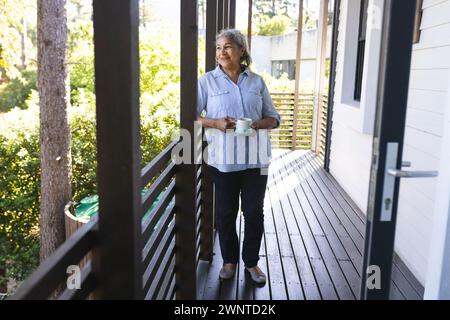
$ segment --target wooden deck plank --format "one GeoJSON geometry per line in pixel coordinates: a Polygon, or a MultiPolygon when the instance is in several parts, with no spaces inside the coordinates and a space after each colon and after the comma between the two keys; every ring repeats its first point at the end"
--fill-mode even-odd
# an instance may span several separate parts
{"type": "Polygon", "coordinates": [[[396,265],[401,273],[412,287],[417,294],[422,299],[424,295],[424,288],[417,279],[407,267],[403,261],[399,258],[397,254],[394,254],[394,265],[396,265]]]}
{"type": "MultiPolygon", "coordinates": [[[[282,231],[289,244],[290,253],[284,251],[283,255],[292,254],[295,265],[299,283],[301,283],[301,289],[303,290],[302,299],[315,300],[321,299],[320,294],[308,256],[304,247],[303,240],[295,218],[289,198],[289,189],[286,188],[287,186],[286,176],[283,179],[278,181],[275,185],[276,194],[283,195],[280,200],[283,216],[283,227],[278,231],[282,231]]],[[[274,173],[283,177],[283,170],[282,169],[274,173]]],[[[288,275],[294,274],[288,271],[287,270],[288,275]]]]}
{"type": "Polygon", "coordinates": [[[197,271],[197,296],[198,298],[202,298],[204,296],[204,292],[206,285],[210,265],[208,261],[204,261],[200,260],[198,264],[197,271]]]}
{"type": "MultiPolygon", "coordinates": [[[[359,251],[357,252],[350,248],[350,251],[346,250],[352,253],[352,261],[358,273],[359,278],[362,267],[362,256],[364,248],[364,243],[358,241],[358,234],[355,232],[349,233],[347,234],[354,239],[356,237],[356,241],[354,240],[354,245],[358,244],[355,248],[359,251]]],[[[393,283],[392,285],[398,289],[395,293],[400,295],[405,290],[407,290],[407,286],[404,290],[399,289],[402,287],[398,283],[402,281],[401,275],[398,275],[398,270],[396,265],[393,265],[393,273],[397,277],[393,277],[393,283]]],[[[358,284],[354,281],[361,281],[353,274],[351,269],[348,269],[346,274],[350,278],[349,283],[351,284],[353,292],[355,293],[355,297],[359,295],[359,282],[358,284]]],[[[320,203],[324,206],[329,206],[329,202],[327,205],[327,200],[332,199],[331,194],[328,194],[329,199],[325,196],[327,185],[322,185],[313,192],[317,195],[320,195],[321,192],[325,197],[319,199],[320,203]]],[[[348,228],[352,227],[344,217],[346,216],[344,212],[340,211],[335,208],[335,213],[339,220],[339,218],[346,222],[343,226],[348,233],[348,228]]],[[[324,169],[318,168],[315,170],[311,166],[312,159],[309,156],[306,162],[306,168],[309,169],[309,173],[313,176],[314,171],[320,171],[324,169]]],[[[341,240],[345,240],[346,238],[342,233],[338,236],[341,240]]],[[[347,195],[344,193],[338,193],[341,197],[347,195]]],[[[352,245],[347,243],[347,247],[352,245]]],[[[346,245],[343,241],[344,248],[346,245]]],[[[364,240],[363,239],[362,235],[360,239],[364,240]]],[[[335,224],[339,222],[334,221],[335,224]]]]}
{"type": "MultiPolygon", "coordinates": [[[[237,300],[254,300],[254,288],[253,284],[250,278],[246,277],[245,270],[245,266],[242,260],[241,260],[238,267],[237,282],[237,300]]],[[[241,216],[240,221],[240,252],[242,253],[243,248],[243,244],[245,221],[244,217],[241,216]]]]}
{"type": "MultiPolygon", "coordinates": [[[[345,216],[351,215],[356,218],[352,219],[357,223],[361,220],[357,217],[364,215],[357,207],[353,206],[353,209],[349,205],[350,201],[344,200],[349,196],[342,190],[338,191],[336,187],[330,182],[330,175],[326,173],[324,169],[319,166],[320,164],[316,157],[311,153],[307,153],[307,163],[309,166],[310,173],[317,177],[321,174],[321,179],[328,179],[329,183],[318,186],[325,195],[327,189],[330,187],[334,189],[333,196],[342,200],[337,203],[347,205],[347,212],[340,207],[341,210],[336,210],[344,222],[344,226],[347,230],[352,227],[344,217],[345,216]],[[352,211],[355,213],[352,215],[352,211]]],[[[393,268],[392,278],[394,290],[393,294],[395,294],[399,299],[398,295],[410,296],[411,299],[416,299],[418,298],[417,294],[404,277],[396,263],[394,261],[393,268]]],[[[364,235],[361,234],[361,241],[360,243],[359,238],[355,231],[351,233],[349,233],[357,246],[361,259],[355,259],[354,262],[360,274],[362,266],[362,256],[364,248],[364,235]]],[[[329,198],[331,194],[328,194],[329,198]]]]}
{"type": "MultiPolygon", "coordinates": [[[[238,273],[237,271],[233,278],[226,280],[221,281],[220,297],[219,300],[237,300],[238,273]]],[[[236,231],[238,238],[239,243],[243,242],[242,241],[241,235],[240,233],[240,229],[242,218],[241,212],[239,212],[237,217],[236,224],[236,231]]],[[[241,254],[239,251],[239,266],[241,263],[241,254]]]]}
{"type": "Polygon", "coordinates": [[[329,178],[330,175],[321,167],[319,162],[318,162],[317,158],[309,158],[312,166],[316,169],[317,176],[321,179],[323,183],[339,204],[339,205],[357,230],[358,230],[363,239],[365,234],[365,220],[360,219],[360,215],[364,215],[356,213],[353,208],[349,204],[329,178]]]}
{"type": "MultiPolygon", "coordinates": [[[[309,160],[307,167],[307,169],[311,175],[311,177],[315,184],[315,188],[321,196],[321,199],[324,199],[327,207],[331,208],[333,215],[330,219],[335,223],[337,223],[342,226],[345,231],[344,236],[350,236],[360,256],[364,247],[364,233],[354,224],[341,205],[342,202],[346,202],[342,198],[332,192],[324,182],[322,177],[320,176],[322,169],[315,166],[309,160]]],[[[360,225],[365,228],[361,222],[360,225]]],[[[359,218],[355,218],[359,221],[359,218]]]]}
{"type": "Polygon", "coordinates": [[[216,233],[213,250],[213,260],[210,266],[208,273],[207,281],[205,286],[203,300],[218,300],[220,297],[221,284],[219,278],[219,272],[222,266],[222,260],[220,250],[220,246],[218,238],[218,234],[216,233]]]}
{"type": "Polygon", "coordinates": [[[268,287],[271,299],[276,300],[286,300],[287,298],[284,283],[283,273],[281,267],[281,262],[278,251],[276,231],[273,221],[272,209],[270,199],[267,195],[269,186],[273,183],[271,176],[269,174],[264,203],[264,233],[263,237],[266,268],[268,278],[265,286],[261,288],[255,287],[255,295],[259,295],[268,296],[266,291],[268,287]]]}
{"type": "Polygon", "coordinates": [[[263,235],[260,251],[260,259],[258,264],[262,271],[266,272],[267,277],[267,281],[266,285],[262,286],[254,286],[254,299],[257,300],[271,300],[270,283],[270,271],[268,268],[267,254],[266,253],[265,235],[263,235]]]}
{"type": "MultiPolygon", "coordinates": [[[[283,263],[286,286],[288,293],[289,300],[304,300],[304,295],[295,257],[289,235],[289,229],[285,221],[285,208],[283,208],[283,200],[286,200],[286,195],[280,199],[279,196],[282,192],[278,185],[283,183],[279,181],[269,188],[269,196],[271,200],[274,216],[274,222],[278,237],[280,253],[283,263]]],[[[290,208],[290,204],[286,209],[290,208]]]]}
{"type": "MultiPolygon", "coordinates": [[[[332,222],[329,221],[329,215],[327,216],[324,208],[325,204],[321,202],[327,201],[323,197],[317,198],[320,196],[315,193],[318,191],[315,187],[307,170],[307,166],[306,161],[302,163],[298,163],[300,170],[298,170],[298,174],[300,174],[303,180],[302,186],[306,196],[310,204],[313,208],[314,215],[317,222],[323,230],[326,237],[329,240],[330,246],[337,259],[341,259],[344,260],[349,258],[348,252],[345,250],[344,245],[340,242],[344,240],[339,237],[348,237],[344,230],[339,226],[334,226],[332,222]],[[335,228],[339,228],[339,232],[336,232],[335,228]]],[[[296,160],[295,158],[288,161],[292,161],[290,164],[295,166],[296,160]]],[[[328,206],[326,209],[330,209],[328,206]]]]}
{"type": "Polygon", "coordinates": [[[268,264],[268,268],[270,271],[270,282],[271,296],[273,300],[287,300],[288,298],[286,291],[285,285],[285,281],[282,268],[282,263],[281,258],[279,254],[277,242],[276,234],[272,233],[266,233],[266,245],[268,264]]]}
{"type": "Polygon", "coordinates": [[[296,168],[295,173],[299,178],[300,182],[300,186],[296,188],[296,192],[300,193],[298,196],[301,201],[303,201],[302,207],[305,213],[310,226],[315,225],[316,229],[321,231],[322,235],[320,236],[314,232],[314,236],[322,256],[322,258],[328,270],[340,299],[355,299],[355,298],[345,276],[340,267],[337,259],[350,259],[342,247],[339,247],[339,240],[333,232],[329,229],[323,229],[322,222],[315,213],[322,210],[309,187],[308,183],[304,174],[304,168],[300,165],[296,164],[292,159],[292,153],[291,153],[282,158],[286,165],[296,168]]]}
{"type": "Polygon", "coordinates": [[[300,233],[304,240],[305,250],[308,254],[311,265],[315,275],[316,281],[321,293],[323,299],[337,299],[338,297],[327,267],[320,251],[318,247],[316,239],[324,236],[323,232],[319,227],[314,230],[311,227],[311,220],[307,219],[307,214],[311,215],[312,210],[304,196],[297,194],[297,192],[301,192],[299,189],[301,182],[298,175],[286,172],[289,167],[282,161],[283,165],[279,167],[282,170],[280,175],[286,178],[286,184],[293,190],[289,193],[290,201],[292,206],[295,219],[299,228],[300,233]]]}
{"type": "Polygon", "coordinates": [[[392,275],[392,279],[394,283],[398,286],[399,291],[404,295],[407,300],[418,300],[422,299],[419,294],[413,287],[405,277],[403,273],[400,270],[397,265],[393,264],[392,275]]]}
{"type": "MultiPolygon", "coordinates": [[[[332,176],[323,169],[318,158],[312,152],[281,150],[276,150],[269,172],[269,178],[264,207],[265,227],[260,253],[259,266],[267,272],[268,282],[264,287],[257,287],[246,277],[242,262],[234,279],[221,284],[218,275],[222,262],[217,235],[214,247],[214,259],[208,270],[203,292],[203,299],[244,300],[328,299],[354,299],[359,297],[360,276],[365,232],[365,216],[332,176]]],[[[399,258],[394,256],[391,292],[391,299],[399,300],[410,299],[416,300],[423,298],[423,288],[399,258]]],[[[242,252],[242,242],[244,221],[242,217],[242,222],[238,219],[237,228],[242,252]]]]}

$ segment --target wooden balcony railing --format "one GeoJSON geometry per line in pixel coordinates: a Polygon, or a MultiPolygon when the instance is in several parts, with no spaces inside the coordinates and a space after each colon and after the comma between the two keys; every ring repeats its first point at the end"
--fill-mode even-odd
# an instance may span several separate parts
{"type": "Polygon", "coordinates": [[[322,106],[320,114],[320,117],[318,121],[319,122],[318,131],[318,143],[317,154],[322,161],[324,161],[325,155],[326,144],[327,134],[328,109],[328,96],[326,95],[322,95],[322,99],[321,100],[322,106]]]}
{"type": "Polygon", "coordinates": [[[154,180],[142,200],[144,216],[142,221],[143,259],[143,290],[145,299],[173,299],[175,291],[175,204],[174,198],[175,196],[175,165],[171,160],[172,149],[176,146],[175,141],[167,147],[142,170],[142,188],[146,187],[150,182],[154,180]],[[149,213],[148,210],[160,194],[164,194],[149,213]]]}
{"type": "Polygon", "coordinates": [[[313,94],[300,94],[297,109],[297,113],[295,116],[295,97],[294,93],[271,93],[272,99],[275,105],[276,110],[280,113],[281,120],[280,127],[271,131],[270,135],[273,147],[280,149],[299,149],[310,150],[312,145],[313,113],[313,104],[314,106],[313,94]],[[295,119],[297,123],[293,123],[295,119]]]}
{"type": "Polygon", "coordinates": [[[84,299],[98,287],[98,278],[93,270],[93,266],[91,262],[86,263],[81,272],[81,281],[79,290],[74,289],[72,290],[66,288],[67,274],[67,268],[72,265],[78,265],[81,260],[90,252],[94,253],[98,245],[97,231],[98,223],[97,216],[88,223],[84,225],[76,232],[45,261],[40,266],[18,289],[12,297],[12,299],[22,300],[25,299],[84,299]]]}

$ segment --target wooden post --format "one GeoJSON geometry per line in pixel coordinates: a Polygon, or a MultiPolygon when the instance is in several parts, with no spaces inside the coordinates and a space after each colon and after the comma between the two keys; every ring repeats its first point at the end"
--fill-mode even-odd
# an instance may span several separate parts
{"type": "Polygon", "coordinates": [[[297,43],[296,57],[295,74],[295,81],[294,104],[293,124],[292,133],[292,147],[291,145],[292,150],[297,150],[297,132],[298,110],[299,101],[300,85],[300,81],[301,59],[302,39],[303,19],[303,0],[299,0],[299,11],[298,20],[297,43]]]}
{"type": "Polygon", "coordinates": [[[139,13],[138,0],[93,0],[94,16],[95,69],[97,128],[97,146],[99,210],[99,240],[101,244],[99,251],[99,275],[101,284],[99,297],[103,299],[142,299],[142,257],[141,224],[142,209],[140,191],[141,184],[140,155],[139,87],[139,68],[138,35],[139,13]]]}
{"type": "Polygon", "coordinates": [[[329,0],[321,0],[320,4],[319,23],[317,35],[317,55],[318,59],[316,62],[315,96],[314,101],[315,101],[313,123],[313,143],[312,148],[318,155],[320,148],[322,124],[323,96],[326,64],[326,48],[327,42],[328,20],[328,10],[329,0]]]}
{"type": "Polygon", "coordinates": [[[218,0],[207,0],[206,15],[206,35],[205,70],[209,71],[214,69],[216,65],[215,52],[215,40],[216,34],[218,30],[217,25],[218,24],[217,17],[217,11],[218,9],[217,4],[218,0]]]}
{"type": "Polygon", "coordinates": [[[225,0],[217,0],[217,32],[219,32],[224,29],[224,4],[225,0]]]}
{"type": "Polygon", "coordinates": [[[224,29],[228,29],[229,27],[230,17],[229,12],[230,0],[223,0],[224,4],[223,9],[223,15],[224,21],[223,26],[224,29]]]}
{"type": "MultiPolygon", "coordinates": [[[[207,171],[207,165],[203,158],[202,167],[202,199],[201,210],[202,214],[201,223],[200,259],[206,261],[212,261],[213,257],[214,229],[214,188],[212,180],[207,171]]],[[[215,54],[215,37],[217,30],[217,0],[208,0],[207,3],[206,28],[206,48],[205,69],[207,72],[212,70],[216,67],[215,54]]],[[[205,141],[203,149],[204,150],[206,146],[206,142],[205,141]]],[[[203,130],[203,137],[204,135],[204,128],[203,130]]]]}
{"type": "Polygon", "coordinates": [[[180,128],[184,130],[189,130],[191,140],[182,142],[190,147],[190,163],[178,164],[176,174],[176,194],[175,198],[176,212],[175,224],[176,232],[176,282],[177,288],[176,299],[196,299],[196,205],[195,201],[196,191],[196,172],[194,162],[194,123],[196,119],[197,89],[197,69],[198,63],[197,59],[198,49],[197,1],[181,1],[181,92],[180,128]]]}
{"type": "Polygon", "coordinates": [[[249,53],[251,52],[251,48],[252,32],[252,15],[253,1],[251,0],[249,0],[248,17],[247,35],[248,39],[248,45],[249,53]]]}
{"type": "Polygon", "coordinates": [[[236,26],[236,0],[228,0],[230,1],[229,16],[230,14],[229,21],[229,28],[233,28],[233,30],[236,26]]]}

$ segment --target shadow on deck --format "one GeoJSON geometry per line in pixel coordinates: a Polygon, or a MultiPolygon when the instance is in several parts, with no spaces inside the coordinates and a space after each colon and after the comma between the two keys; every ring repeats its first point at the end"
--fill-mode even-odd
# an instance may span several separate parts
{"type": "MultiPolygon", "coordinates": [[[[275,150],[269,174],[269,179],[265,201],[265,231],[260,252],[260,267],[267,272],[269,282],[263,287],[255,287],[245,274],[243,264],[239,265],[238,271],[233,279],[222,283],[219,280],[218,275],[222,262],[217,234],[214,247],[214,260],[210,265],[204,262],[198,273],[198,298],[208,300],[315,300],[358,299],[364,247],[365,223],[365,216],[335,180],[322,167],[319,160],[312,152],[275,150]]],[[[392,274],[391,299],[399,300],[410,299],[416,300],[423,298],[423,288],[399,258],[395,255],[392,274]]],[[[244,220],[240,214],[236,224],[242,247],[242,240],[244,220]]]]}

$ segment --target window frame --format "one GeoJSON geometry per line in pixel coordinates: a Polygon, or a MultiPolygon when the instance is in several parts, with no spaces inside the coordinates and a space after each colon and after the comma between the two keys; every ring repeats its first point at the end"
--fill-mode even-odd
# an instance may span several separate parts
{"type": "Polygon", "coordinates": [[[354,92],[353,96],[354,100],[360,102],[361,100],[363,79],[364,73],[365,50],[365,46],[367,31],[368,12],[369,4],[369,0],[361,0],[360,12],[359,25],[358,38],[357,53],[355,83],[354,92]]]}

